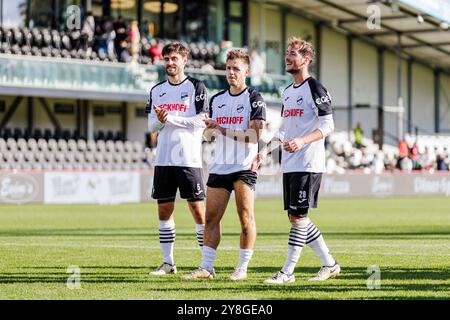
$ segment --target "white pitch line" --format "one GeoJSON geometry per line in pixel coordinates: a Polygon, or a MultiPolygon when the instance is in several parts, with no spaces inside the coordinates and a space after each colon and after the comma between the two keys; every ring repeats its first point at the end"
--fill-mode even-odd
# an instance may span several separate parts
{"type": "MultiPolygon", "coordinates": [[[[161,246],[150,246],[128,245],[88,245],[66,244],[45,243],[41,244],[6,243],[0,244],[0,246],[21,247],[57,247],[80,248],[101,248],[124,249],[136,249],[155,250],[159,250],[161,246]]],[[[391,252],[369,251],[341,250],[335,250],[332,252],[337,253],[355,255],[389,255],[412,256],[441,256],[445,257],[450,256],[450,254],[445,254],[439,253],[433,254],[421,252],[419,253],[391,252]]],[[[267,246],[262,248],[255,248],[255,251],[268,252],[285,252],[287,248],[283,247],[267,246]]],[[[239,251],[238,247],[223,246],[217,250],[228,251],[239,251]]],[[[175,250],[185,250],[190,251],[199,250],[199,247],[184,247],[178,246],[175,250]]]]}

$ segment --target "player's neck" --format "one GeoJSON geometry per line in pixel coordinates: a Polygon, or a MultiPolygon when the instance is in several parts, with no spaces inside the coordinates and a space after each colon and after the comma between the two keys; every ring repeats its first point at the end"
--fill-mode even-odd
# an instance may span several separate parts
{"type": "Polygon", "coordinates": [[[186,79],[187,76],[183,73],[185,72],[181,72],[181,73],[174,76],[168,76],[168,81],[172,84],[178,84],[182,82],[186,79]]]}
{"type": "Polygon", "coordinates": [[[229,92],[233,95],[237,95],[244,91],[247,87],[245,83],[239,86],[230,86],[229,88],[229,92]]]}
{"type": "Polygon", "coordinates": [[[293,75],[293,80],[294,84],[300,84],[304,82],[304,81],[310,77],[309,71],[307,70],[300,70],[298,73],[294,74],[293,75]]]}

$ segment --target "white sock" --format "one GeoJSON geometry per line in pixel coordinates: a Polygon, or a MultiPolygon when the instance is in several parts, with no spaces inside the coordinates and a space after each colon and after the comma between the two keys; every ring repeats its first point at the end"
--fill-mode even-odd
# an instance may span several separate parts
{"type": "Polygon", "coordinates": [[[248,266],[253,254],[253,249],[242,249],[241,247],[240,251],[239,262],[237,266],[237,269],[247,270],[248,266]]]}
{"type": "Polygon", "coordinates": [[[172,265],[174,264],[174,258],[173,253],[174,243],[176,235],[175,230],[175,224],[174,220],[165,220],[167,221],[159,220],[159,239],[162,251],[163,258],[163,262],[172,265]]]}
{"type": "Polygon", "coordinates": [[[214,263],[216,255],[216,249],[206,246],[203,246],[202,252],[202,256],[201,267],[211,272],[213,272],[212,271],[214,267],[214,263]]]}
{"type": "Polygon", "coordinates": [[[312,248],[315,253],[321,260],[323,266],[332,266],[336,263],[334,259],[330,253],[328,248],[318,228],[314,224],[313,222],[309,222],[308,227],[306,244],[312,248]]]}
{"type": "Polygon", "coordinates": [[[313,249],[313,250],[317,256],[321,259],[323,267],[324,266],[333,266],[336,262],[335,260],[329,252],[329,250],[324,240],[322,235],[320,235],[317,239],[307,244],[313,249]]]}
{"type": "Polygon", "coordinates": [[[302,247],[298,246],[297,246],[288,245],[288,252],[287,257],[285,263],[282,268],[281,271],[286,274],[292,274],[299,259],[302,249],[302,247]]]}
{"type": "Polygon", "coordinates": [[[286,260],[284,265],[281,270],[284,273],[288,274],[292,274],[299,259],[301,252],[306,240],[307,232],[307,225],[309,221],[305,220],[298,223],[292,223],[292,226],[290,232],[288,246],[288,252],[286,260]]]}
{"type": "Polygon", "coordinates": [[[196,235],[199,247],[200,247],[200,250],[202,250],[204,238],[204,233],[205,225],[203,224],[196,224],[196,235]]]}

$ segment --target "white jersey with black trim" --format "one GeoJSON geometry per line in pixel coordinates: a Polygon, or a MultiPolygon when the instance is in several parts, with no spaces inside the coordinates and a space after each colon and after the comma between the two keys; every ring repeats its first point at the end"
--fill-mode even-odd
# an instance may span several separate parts
{"type": "MultiPolygon", "coordinates": [[[[300,84],[292,84],[285,89],[282,98],[283,105],[282,110],[282,124],[279,130],[280,139],[284,142],[312,133],[319,128],[320,121],[319,117],[332,117],[332,113],[331,98],[329,93],[321,83],[311,76],[300,84]]],[[[322,173],[326,171],[325,160],[325,152],[324,139],[319,140],[303,146],[299,151],[292,153],[282,150],[281,166],[284,173],[291,172],[309,172],[322,173]]]]}
{"type": "Polygon", "coordinates": [[[148,114],[148,128],[150,132],[155,132],[159,131],[158,142],[156,153],[155,166],[178,166],[202,168],[202,155],[201,148],[203,131],[205,127],[203,119],[208,107],[207,102],[206,89],[203,82],[188,76],[183,82],[176,84],[171,83],[167,80],[159,83],[150,90],[149,98],[146,107],[146,111],[148,114]],[[168,111],[168,116],[167,120],[164,124],[159,121],[153,109],[154,105],[162,108],[168,111]]]}
{"type": "MultiPolygon", "coordinates": [[[[248,87],[237,95],[233,95],[227,90],[222,91],[212,97],[210,101],[209,110],[209,117],[217,122],[222,128],[240,131],[248,130],[250,120],[266,120],[266,106],[261,94],[254,89],[248,87]]],[[[209,168],[209,173],[220,174],[227,174],[250,169],[253,160],[257,154],[258,150],[258,143],[246,143],[243,141],[237,141],[232,138],[222,135],[218,135],[216,139],[215,154],[214,158],[209,168]]]]}

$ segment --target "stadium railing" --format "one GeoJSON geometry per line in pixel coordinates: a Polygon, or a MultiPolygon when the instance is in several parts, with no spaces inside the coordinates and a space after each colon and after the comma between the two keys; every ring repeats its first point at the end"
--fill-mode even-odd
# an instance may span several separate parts
{"type": "MultiPolygon", "coordinates": [[[[157,83],[165,78],[164,70],[162,65],[142,65],[135,63],[122,64],[109,62],[98,63],[94,61],[75,60],[41,57],[0,54],[0,94],[23,95],[23,88],[31,89],[42,96],[62,96],[68,98],[78,98],[81,94],[88,99],[105,99],[106,92],[108,99],[145,102],[150,88],[157,83]]],[[[283,90],[290,82],[289,76],[272,74],[265,74],[261,85],[256,87],[262,94],[268,103],[280,105],[279,98],[283,90]]],[[[226,87],[226,77],[224,71],[216,70],[205,70],[189,68],[186,72],[205,81],[206,87],[213,93],[226,87]]]]}

